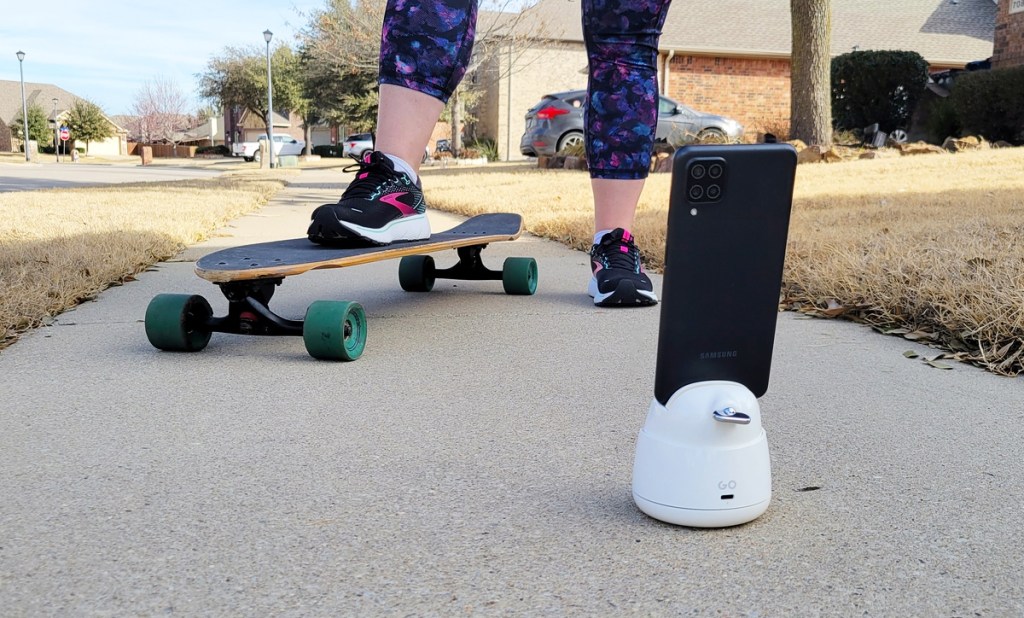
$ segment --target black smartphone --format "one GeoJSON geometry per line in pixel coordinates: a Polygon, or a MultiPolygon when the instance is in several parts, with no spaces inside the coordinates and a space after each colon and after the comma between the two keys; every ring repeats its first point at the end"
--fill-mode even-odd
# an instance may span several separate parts
{"type": "Polygon", "coordinates": [[[715,380],[739,382],[759,398],[767,391],[784,266],[796,165],[796,149],[786,144],[753,144],[745,145],[699,145],[682,147],[674,154],[654,396],[663,406],[678,389],[696,382],[715,380]]]}

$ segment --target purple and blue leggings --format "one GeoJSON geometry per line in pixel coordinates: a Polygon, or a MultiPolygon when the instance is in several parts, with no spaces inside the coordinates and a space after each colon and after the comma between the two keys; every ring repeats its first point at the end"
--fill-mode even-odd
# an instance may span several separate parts
{"type": "MultiPolygon", "coordinates": [[[[585,118],[587,155],[591,178],[640,179],[647,177],[657,121],[658,97],[656,76],[658,43],[670,0],[582,0],[583,31],[589,62],[588,99],[585,118]]],[[[446,102],[464,75],[472,52],[477,10],[477,0],[388,0],[382,32],[380,63],[380,83],[409,88],[446,102]]]]}

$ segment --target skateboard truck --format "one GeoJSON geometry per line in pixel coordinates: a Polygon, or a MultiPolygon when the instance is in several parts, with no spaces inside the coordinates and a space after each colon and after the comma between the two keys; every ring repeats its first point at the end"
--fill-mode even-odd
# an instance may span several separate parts
{"type": "Polygon", "coordinates": [[[632,491],[635,504],[647,515],[665,522],[692,527],[727,527],[749,522],[765,512],[771,499],[770,461],[766,435],[761,425],[760,411],[756,397],[743,384],[727,381],[705,381],[688,385],[675,392],[665,405],[653,400],[644,426],[639,433],[634,461],[632,491]]]}

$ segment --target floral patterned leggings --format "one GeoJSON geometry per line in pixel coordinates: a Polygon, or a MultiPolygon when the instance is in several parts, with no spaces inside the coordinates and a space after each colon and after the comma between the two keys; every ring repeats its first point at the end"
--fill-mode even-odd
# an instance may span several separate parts
{"type": "MultiPolygon", "coordinates": [[[[586,110],[586,145],[591,178],[640,179],[647,177],[657,122],[658,97],[656,75],[658,43],[670,0],[582,0],[583,31],[589,62],[588,98],[586,110]]],[[[477,0],[388,0],[382,32],[380,63],[380,83],[409,88],[446,102],[464,75],[472,52],[477,10],[477,0]]]]}

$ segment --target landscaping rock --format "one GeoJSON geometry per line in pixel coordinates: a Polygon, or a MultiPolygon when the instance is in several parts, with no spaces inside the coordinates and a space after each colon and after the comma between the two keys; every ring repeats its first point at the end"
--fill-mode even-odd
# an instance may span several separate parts
{"type": "Polygon", "coordinates": [[[843,161],[843,157],[839,150],[832,146],[827,146],[819,144],[813,144],[797,152],[797,163],[836,163],[843,161]]]}
{"type": "Polygon", "coordinates": [[[537,167],[540,169],[547,169],[550,167],[551,157],[545,156],[539,156],[537,160],[537,167]]]}
{"type": "Polygon", "coordinates": [[[652,173],[671,173],[672,171],[673,156],[666,153],[658,153],[652,162],[652,173]]]}
{"type": "Polygon", "coordinates": [[[899,149],[901,155],[905,156],[909,155],[932,154],[944,154],[948,152],[941,147],[923,142],[915,142],[917,143],[905,144],[900,145],[899,149]]]}
{"type": "Polygon", "coordinates": [[[983,139],[973,136],[969,136],[961,138],[947,137],[941,148],[950,152],[961,152],[971,150],[980,150],[989,148],[989,144],[983,139]]]}
{"type": "Polygon", "coordinates": [[[568,156],[565,158],[564,169],[587,171],[588,167],[587,161],[584,157],[568,156]]]}
{"type": "Polygon", "coordinates": [[[809,146],[799,139],[789,140],[790,141],[784,142],[791,145],[799,152],[807,148],[809,146]]]}
{"type": "Polygon", "coordinates": [[[840,162],[846,158],[834,147],[830,147],[829,149],[822,154],[822,160],[827,163],[831,163],[840,162]]]}

